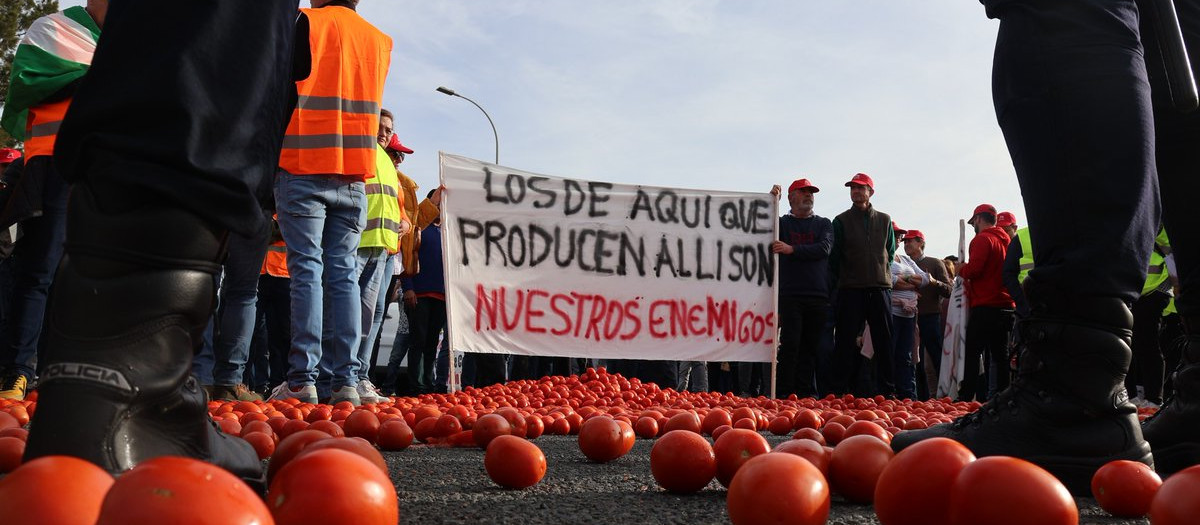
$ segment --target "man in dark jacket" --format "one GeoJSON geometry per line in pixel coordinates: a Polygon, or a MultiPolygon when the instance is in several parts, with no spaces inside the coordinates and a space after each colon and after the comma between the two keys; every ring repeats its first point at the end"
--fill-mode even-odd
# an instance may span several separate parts
{"type": "MultiPolygon", "coordinates": [[[[817,351],[826,319],[830,287],[828,269],[828,259],[833,243],[832,223],[829,219],[815,215],[813,211],[814,195],[820,190],[806,179],[798,179],[788,187],[788,199],[791,209],[790,213],[781,217],[779,225],[779,239],[771,244],[772,252],[779,255],[779,325],[781,329],[777,379],[777,397],[784,398],[791,394],[810,397],[816,394],[815,376],[817,351]]],[[[771,192],[777,194],[780,187],[776,186],[771,192]]]]}
{"type": "Polygon", "coordinates": [[[850,188],[852,207],[833,219],[834,242],[830,257],[830,271],[837,284],[835,344],[830,385],[836,394],[854,393],[861,395],[895,395],[890,351],[875,352],[879,377],[877,386],[855,389],[864,361],[855,340],[863,331],[865,322],[869,327],[874,348],[892,349],[891,278],[889,267],[897,247],[890,216],[874,209],[870,202],[874,192],[874,182],[867,174],[859,173],[844,185],[850,188]]]}

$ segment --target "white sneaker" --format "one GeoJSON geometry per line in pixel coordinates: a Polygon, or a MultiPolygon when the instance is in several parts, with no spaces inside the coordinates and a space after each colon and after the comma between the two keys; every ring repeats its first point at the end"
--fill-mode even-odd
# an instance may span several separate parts
{"type": "Polygon", "coordinates": [[[362,402],[359,396],[356,386],[351,386],[347,385],[332,390],[332,394],[329,403],[331,405],[335,405],[340,402],[344,401],[348,401],[355,407],[360,406],[362,402]]]}
{"type": "Polygon", "coordinates": [[[285,381],[273,389],[268,400],[283,400],[291,398],[299,399],[302,403],[318,404],[317,391],[315,385],[305,385],[296,389],[290,388],[287,382],[285,381]]]}
{"type": "Polygon", "coordinates": [[[360,379],[356,389],[362,403],[380,403],[388,400],[388,398],[380,393],[379,389],[368,379],[360,379]]]}

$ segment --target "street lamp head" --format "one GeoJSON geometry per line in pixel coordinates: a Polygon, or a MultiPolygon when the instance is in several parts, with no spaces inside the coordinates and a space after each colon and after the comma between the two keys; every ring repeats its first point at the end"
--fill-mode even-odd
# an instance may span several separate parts
{"type": "Polygon", "coordinates": [[[435,90],[446,95],[452,96],[456,96],[457,95],[454,90],[444,87],[439,87],[435,90]]]}

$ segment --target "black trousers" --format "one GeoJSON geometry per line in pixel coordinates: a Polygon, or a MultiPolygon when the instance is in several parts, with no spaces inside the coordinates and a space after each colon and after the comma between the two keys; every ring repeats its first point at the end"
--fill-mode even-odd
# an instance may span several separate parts
{"type": "Polygon", "coordinates": [[[1132,345],[1133,357],[1126,379],[1126,388],[1131,398],[1136,395],[1136,385],[1142,385],[1145,399],[1159,404],[1163,403],[1163,390],[1166,370],[1163,353],[1159,343],[1159,334],[1162,324],[1163,312],[1170,300],[1170,296],[1163,292],[1153,291],[1140,297],[1131,307],[1134,319],[1132,345]]]}
{"type": "Polygon", "coordinates": [[[882,288],[865,289],[842,289],[838,291],[835,306],[836,318],[834,354],[832,360],[832,378],[830,382],[833,393],[839,395],[850,393],[860,396],[880,395],[891,396],[896,393],[892,375],[891,351],[893,347],[892,333],[891,290],[882,288]],[[861,355],[857,340],[864,330],[864,322],[870,327],[870,333],[875,353],[870,363],[861,355]],[[869,365],[873,365],[878,375],[874,384],[863,384],[862,374],[869,365]]]}
{"type": "MultiPolygon", "coordinates": [[[[1119,297],[1132,304],[1139,296],[1160,217],[1159,184],[1164,219],[1175,253],[1183,294],[1177,301],[1180,313],[1199,312],[1196,267],[1200,259],[1199,231],[1186,203],[1200,192],[1200,112],[1181,115],[1168,108],[1152,106],[1151,83],[1143,53],[1137,8],[1133,0],[1015,0],[996,7],[993,14],[1001,19],[994,59],[993,90],[995,109],[1011,155],[1025,201],[1036,267],[1029,277],[1070,297],[1119,297]]],[[[1200,64],[1200,4],[1176,1],[1195,72],[1200,64]]]]}
{"type": "Polygon", "coordinates": [[[958,399],[966,401],[973,399],[981,401],[1008,387],[1011,374],[1009,362],[1008,344],[1013,324],[1013,310],[1004,308],[981,306],[970,308],[967,326],[964,368],[964,376],[959,388],[958,399]]]}
{"type": "Polygon", "coordinates": [[[826,320],[828,301],[790,296],[780,296],[779,303],[780,347],[778,354],[777,387],[777,397],[784,398],[791,394],[812,397],[816,395],[816,368],[818,348],[822,338],[826,320]]]}

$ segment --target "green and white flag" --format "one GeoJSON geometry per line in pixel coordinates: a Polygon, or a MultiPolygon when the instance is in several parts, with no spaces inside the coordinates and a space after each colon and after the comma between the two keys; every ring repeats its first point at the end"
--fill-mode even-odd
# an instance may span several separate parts
{"type": "Polygon", "coordinates": [[[0,119],[0,126],[17,140],[24,140],[28,110],[81,78],[90,66],[101,30],[83,7],[75,6],[60,12],[39,18],[32,24],[20,42],[14,56],[9,90],[0,119]]]}

